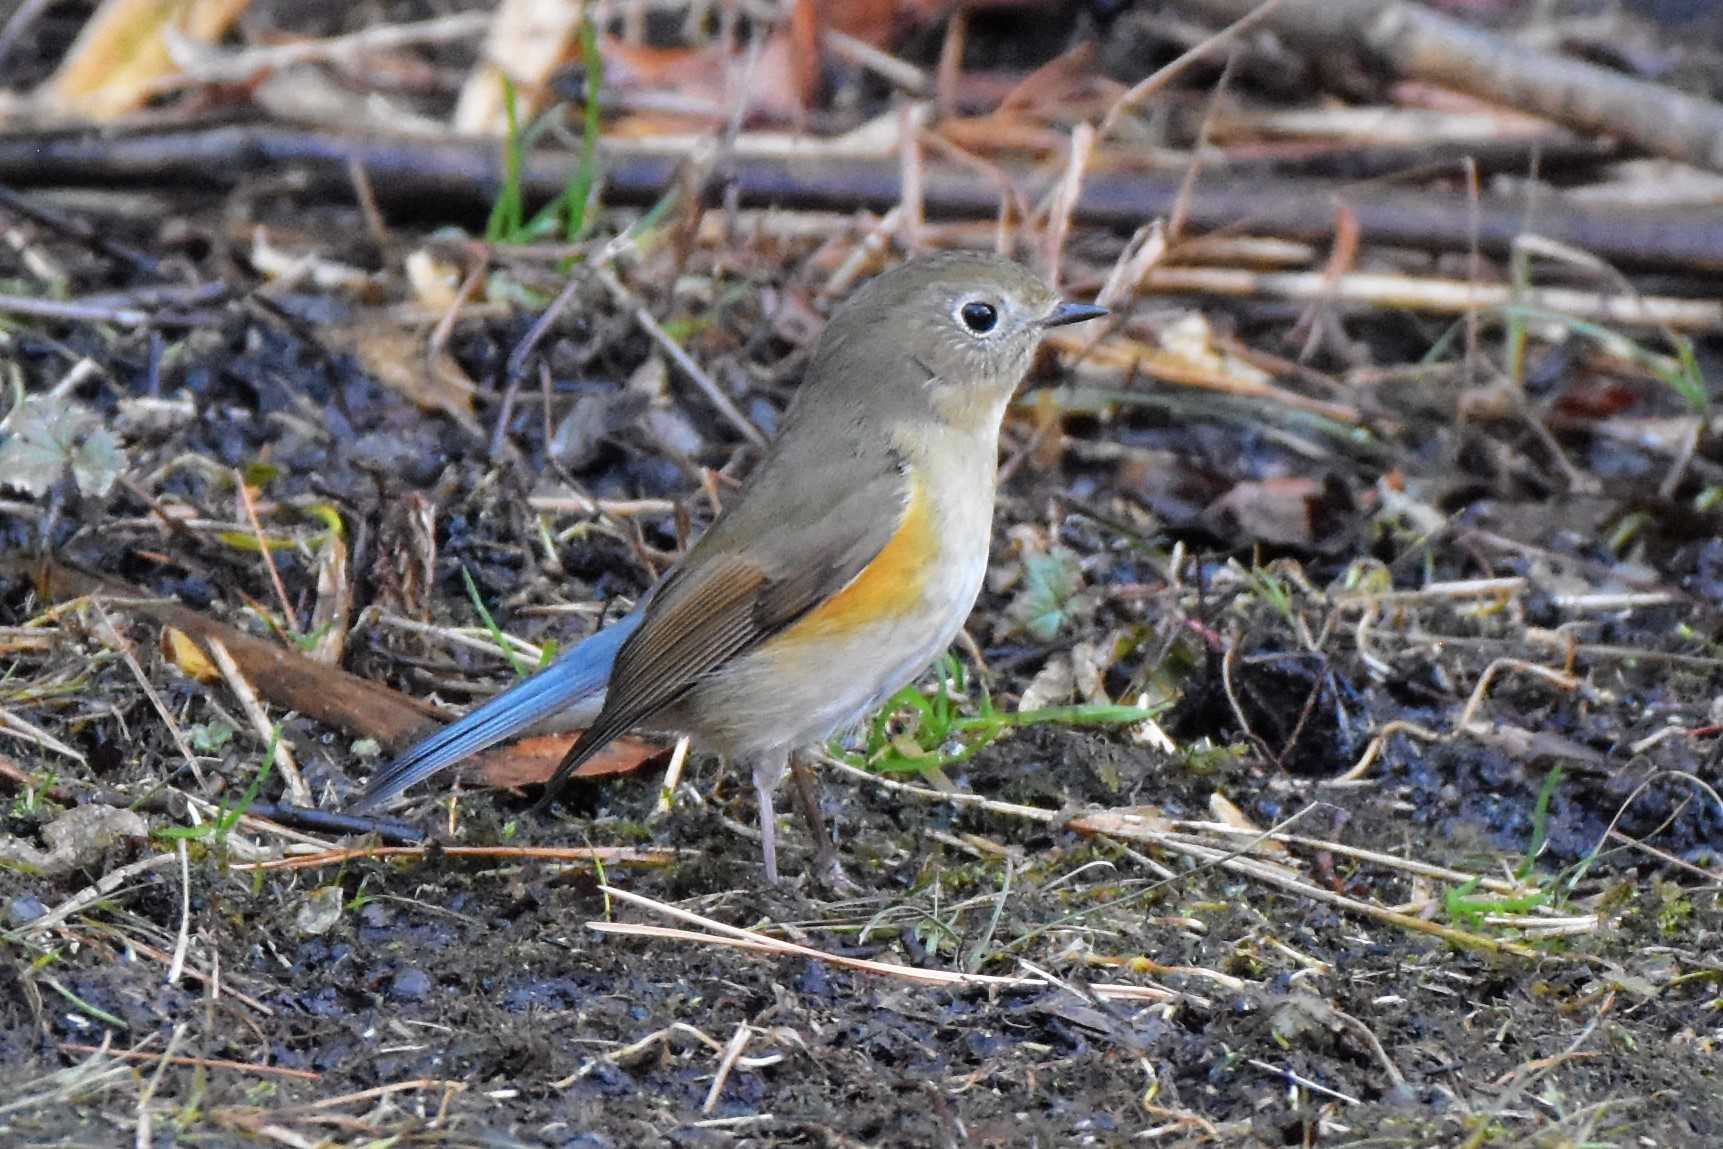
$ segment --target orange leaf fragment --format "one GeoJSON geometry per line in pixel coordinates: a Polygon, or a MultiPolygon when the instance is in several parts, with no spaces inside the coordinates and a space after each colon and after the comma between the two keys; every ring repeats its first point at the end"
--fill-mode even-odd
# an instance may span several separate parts
{"type": "MultiPolygon", "coordinates": [[[[475,759],[480,775],[487,785],[503,788],[514,788],[548,781],[575,740],[578,734],[556,734],[525,738],[482,754],[475,759]]],[[[574,774],[578,777],[594,777],[631,772],[667,752],[664,747],[641,739],[625,737],[615,740],[582,765],[574,774]]]]}

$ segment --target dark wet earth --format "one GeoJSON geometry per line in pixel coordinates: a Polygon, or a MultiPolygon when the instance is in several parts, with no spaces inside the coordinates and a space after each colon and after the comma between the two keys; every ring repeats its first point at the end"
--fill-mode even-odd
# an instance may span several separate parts
{"type": "MultiPolygon", "coordinates": [[[[1310,650],[1325,611],[1314,597],[1367,550],[1281,552],[1312,586],[1275,608],[1245,579],[1252,549],[1225,549],[1200,532],[1159,534],[1107,472],[1062,464],[1010,482],[1000,517],[999,564],[1017,563],[1013,526],[1043,523],[1062,492],[1117,522],[1056,509],[1057,540],[1083,557],[1092,600],[1052,642],[1032,642],[1007,622],[1011,591],[989,591],[972,626],[1008,700],[1053,656],[1108,636],[1126,652],[1102,676],[1114,696],[1157,675],[1173,685],[1172,753],[1105,731],[1045,727],[1009,736],[951,774],[964,790],[1054,810],[1155,806],[1166,816],[1205,819],[1218,791],[1261,827],[1303,811],[1296,833],[1491,875],[1518,868],[1541,823],[1546,844],[1526,875],[1559,892],[1549,910],[1596,920],[1519,958],[1453,946],[1149,848],[832,780],[825,789],[856,899],[836,902],[806,880],[762,888],[755,843],[726,826],[752,819],[745,785],[696,754],[685,786],[703,799],[654,822],[658,769],[584,785],[568,804],[586,816],[554,820],[503,794],[465,797],[456,839],[467,844],[651,843],[681,852],[669,866],[610,871],[615,885],[737,925],[759,925],[836,954],[994,973],[1046,971],[1064,988],[957,992],[684,941],[598,937],[587,921],[645,916],[605,902],[592,867],[434,857],[402,864],[358,860],[309,871],[224,871],[222,850],[194,846],[189,917],[193,967],[220,979],[169,986],[135,941],[169,951],[182,913],[174,870],[143,877],[101,906],[12,951],[3,1055],[16,1076],[51,1094],[50,1074],[87,1056],[62,1047],[100,1043],[243,1063],[241,1068],[168,1068],[152,1091],[159,1143],[260,1144],[285,1129],[304,1142],[486,1145],[1711,1144],[1723,1135],[1714,1053],[1718,911],[1712,882],[1604,837],[1612,827],[1692,866],[1715,865],[1718,805],[1673,770],[1715,780],[1709,740],[1683,735],[1628,749],[1671,718],[1702,728],[1719,678],[1705,647],[1674,630],[1709,625],[1711,544],[1672,539],[1647,567],[1656,586],[1694,589],[1681,608],[1625,612],[1582,633],[1584,643],[1691,655],[1680,664],[1576,654],[1577,690],[1507,673],[1487,698],[1488,730],[1444,742],[1393,739],[1357,788],[1325,788],[1391,719],[1446,731],[1488,662],[1507,655],[1563,665],[1529,640],[1538,591],[1493,614],[1437,608],[1377,623],[1386,634],[1425,629],[1477,639],[1477,648],[1372,647],[1392,673],[1374,673],[1339,627],[1310,650]],[[1085,984],[1114,979],[1168,987],[1167,1002],[1098,1001],[1085,984]],[[1166,585],[1170,542],[1189,541],[1179,587],[1166,585]],[[309,932],[306,908],[333,897],[342,910],[309,932]],[[741,1031],[747,1042],[709,1098],[727,1044],[741,1031]],[[309,1071],[316,1081],[265,1077],[243,1066],[309,1071]],[[1536,800],[1555,764],[1564,769],[1540,817],[1536,800]],[[1563,888],[1603,841],[1615,846],[1563,888]]],[[[132,442],[134,474],[188,453],[243,467],[267,459],[271,501],[331,500],[379,541],[415,495],[434,505],[440,548],[423,604],[434,618],[470,618],[459,572],[465,565],[507,629],[536,637],[562,628],[523,607],[639,593],[638,552],[611,538],[567,545],[548,571],[518,509],[522,478],[490,464],[482,440],[395,397],[277,323],[229,313],[158,385],[193,402],[198,417],[162,442],[132,442]]],[[[5,522],[14,556],[40,549],[229,617],[239,594],[270,601],[256,557],[194,533],[164,541],[124,490],[99,503],[62,486],[51,516],[5,522]]],[[[179,763],[125,667],[111,657],[87,666],[79,700],[43,697],[29,713],[90,756],[89,782],[135,795],[179,763]]],[[[132,1076],[4,1114],[10,1144],[117,1144],[132,1138],[147,1061],[132,1076]]],[[[1444,903],[1454,888],[1302,846],[1286,859],[1319,886],[1505,940],[1524,936],[1444,903]]],[[[416,692],[426,679],[498,673],[495,656],[360,626],[346,665],[416,692]]],[[[32,378],[79,354],[100,355],[112,374],[90,397],[104,415],[150,386],[148,347],[68,331],[19,343],[32,378]]],[[[683,479],[626,429],[578,477],[594,495],[678,496],[683,479]]],[[[317,792],[349,795],[366,771],[345,737],[298,718],[286,725],[317,792]]],[[[187,726],[207,722],[226,695],[165,666],[146,622],[128,626],[169,706],[187,726]]],[[[63,877],[3,879],[15,923],[138,855],[120,845],[63,877]]],[[[1549,569],[1435,544],[1398,586],[1549,569]]],[[[102,648],[75,618],[47,651],[13,656],[19,682],[53,680],[102,648]]],[[[359,602],[406,602],[398,566],[374,553],[355,562],[359,602]]],[[[643,347],[587,348],[604,335],[577,323],[567,351],[625,377],[643,347]]],[[[188,468],[163,481],[157,495],[220,507],[220,480],[188,468]]],[[[205,760],[212,776],[242,785],[261,750],[243,739],[205,760]]],[[[10,578],[0,624],[18,627],[42,610],[25,577],[10,578]]],[[[58,809],[18,794],[5,829],[29,837],[58,809]]],[[[535,411],[512,428],[537,474],[542,446],[535,411]]],[[[313,572],[295,551],[279,553],[280,576],[303,594],[313,572]]],[[[448,819],[432,792],[409,817],[445,831],[448,819]]],[[[672,523],[643,521],[646,547],[674,548],[672,523]]],[[[806,834],[791,826],[789,872],[808,865],[806,834]]],[[[469,341],[510,340],[519,329],[486,323],[469,341]]],[[[1591,571],[1615,560],[1594,548],[1568,548],[1591,571]]],[[[1272,452],[1242,450],[1239,466],[1273,467],[1272,452]]],[[[9,747],[32,770],[54,763],[9,747]]]]}

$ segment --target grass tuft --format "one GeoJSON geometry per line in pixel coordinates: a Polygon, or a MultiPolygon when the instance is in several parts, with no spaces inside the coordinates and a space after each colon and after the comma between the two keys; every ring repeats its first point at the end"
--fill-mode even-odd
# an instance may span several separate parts
{"type": "Polygon", "coordinates": [[[860,752],[850,752],[835,743],[828,749],[832,755],[855,767],[882,773],[926,773],[961,765],[1010,730],[1043,725],[1077,726],[1137,724],[1163,711],[1167,706],[1143,707],[1119,704],[1091,703],[1012,712],[996,709],[984,684],[976,681],[976,700],[969,706],[967,677],[960,661],[948,653],[938,664],[938,682],[931,696],[912,683],[893,696],[870,723],[860,752]]]}

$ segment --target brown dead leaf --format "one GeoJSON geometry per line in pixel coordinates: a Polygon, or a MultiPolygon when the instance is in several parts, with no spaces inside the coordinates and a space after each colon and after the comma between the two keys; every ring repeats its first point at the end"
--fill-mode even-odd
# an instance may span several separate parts
{"type": "Polygon", "coordinates": [[[81,31],[61,65],[39,92],[44,101],[67,115],[108,122],[140,107],[159,89],[161,81],[181,73],[170,49],[173,40],[211,45],[222,37],[249,6],[249,0],[105,0],[81,31]]]}
{"type": "Polygon", "coordinates": [[[1001,101],[997,110],[1001,113],[1023,113],[1058,107],[1079,93],[1089,95],[1096,78],[1095,58],[1099,47],[1094,41],[1086,40],[1030,72],[1001,101]]]}
{"type": "Polygon", "coordinates": [[[331,534],[319,551],[317,567],[317,595],[310,626],[315,639],[306,656],[314,661],[329,666],[339,666],[343,660],[352,612],[353,592],[348,573],[348,553],[345,541],[331,534]]]}
{"type": "Polygon", "coordinates": [[[650,109],[616,124],[608,134],[638,136],[647,134],[649,128],[675,131],[680,118],[728,116],[739,93],[742,78],[747,75],[747,121],[784,122],[801,118],[817,90],[821,74],[817,52],[811,59],[796,47],[795,36],[809,33],[806,24],[770,34],[750,69],[743,58],[732,58],[720,44],[691,48],[631,44],[616,37],[599,37],[599,48],[604,62],[606,90],[618,96],[647,95],[662,109],[650,109]]]}
{"type": "MultiPolygon", "coordinates": [[[[575,734],[556,734],[525,738],[478,755],[474,760],[485,783],[498,788],[514,788],[547,782],[579,735],[575,734]]],[[[575,771],[575,777],[594,777],[632,772],[651,760],[668,752],[665,747],[638,738],[624,737],[612,742],[575,771]]]]}
{"type": "Polygon", "coordinates": [[[345,326],[325,329],[321,337],[328,348],[353,355],[370,376],[424,409],[448,414],[470,430],[478,430],[471,399],[477,388],[452,355],[445,351],[427,358],[425,341],[413,331],[385,324],[363,321],[345,326]]]}
{"type": "MultiPolygon", "coordinates": [[[[1239,807],[1219,791],[1211,792],[1209,800],[1210,814],[1215,820],[1233,828],[1261,834],[1263,830],[1239,807]]],[[[1289,851],[1283,843],[1270,839],[1264,839],[1252,846],[1253,852],[1283,856],[1289,855],[1289,851]]]]}
{"type": "Polygon", "coordinates": [[[878,47],[885,47],[894,41],[906,23],[902,18],[904,9],[916,5],[905,5],[896,0],[819,0],[813,5],[818,20],[826,26],[878,47]]]}
{"type": "Polygon", "coordinates": [[[720,109],[725,99],[727,56],[721,45],[716,44],[697,48],[652,46],[629,43],[617,37],[601,35],[598,42],[604,66],[606,88],[614,93],[643,92],[672,92],[720,109]]]}
{"type": "Polygon", "coordinates": [[[1207,508],[1203,517],[1222,535],[1236,533],[1265,543],[1303,547],[1327,551],[1346,542],[1349,514],[1354,504],[1343,482],[1332,476],[1325,480],[1302,476],[1282,476],[1259,481],[1240,481],[1207,508]]]}
{"type": "Polygon", "coordinates": [[[811,107],[818,96],[823,76],[823,57],[821,39],[821,21],[816,0],[792,0],[786,34],[780,38],[788,51],[790,65],[793,70],[797,94],[802,108],[811,107]]]}

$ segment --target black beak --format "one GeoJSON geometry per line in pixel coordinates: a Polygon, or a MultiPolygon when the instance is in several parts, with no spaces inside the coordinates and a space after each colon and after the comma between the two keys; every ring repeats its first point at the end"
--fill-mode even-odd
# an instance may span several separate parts
{"type": "Polygon", "coordinates": [[[1109,310],[1099,306],[1062,301],[1052,312],[1041,321],[1042,327],[1057,327],[1081,322],[1107,315],[1109,310]]]}

